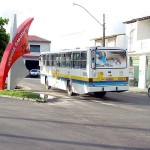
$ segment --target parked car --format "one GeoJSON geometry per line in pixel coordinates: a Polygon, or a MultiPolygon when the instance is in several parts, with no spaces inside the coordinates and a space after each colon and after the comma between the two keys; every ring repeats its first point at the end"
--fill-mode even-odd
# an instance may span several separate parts
{"type": "Polygon", "coordinates": [[[32,77],[39,77],[40,75],[40,70],[38,69],[33,69],[29,71],[29,76],[32,77]]]}

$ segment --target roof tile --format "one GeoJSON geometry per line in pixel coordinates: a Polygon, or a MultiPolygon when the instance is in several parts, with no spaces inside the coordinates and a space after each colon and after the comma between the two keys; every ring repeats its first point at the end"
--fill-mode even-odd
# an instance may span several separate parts
{"type": "Polygon", "coordinates": [[[124,24],[128,24],[133,23],[138,21],[149,20],[150,18],[150,16],[144,16],[146,17],[137,18],[127,21],[123,22],[124,24]]]}
{"type": "Polygon", "coordinates": [[[34,35],[28,35],[28,41],[31,42],[46,42],[51,43],[51,41],[45,39],[34,35]]]}

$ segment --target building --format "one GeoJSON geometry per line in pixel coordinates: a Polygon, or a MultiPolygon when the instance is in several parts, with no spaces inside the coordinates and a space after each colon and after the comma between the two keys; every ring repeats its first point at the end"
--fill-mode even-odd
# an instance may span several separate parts
{"type": "Polygon", "coordinates": [[[38,69],[40,68],[39,65],[39,59],[40,53],[46,51],[50,51],[51,41],[45,39],[34,35],[29,35],[28,38],[29,46],[31,53],[29,54],[27,54],[23,56],[25,65],[26,66],[28,70],[34,69],[38,69]]]}
{"type": "MultiPolygon", "coordinates": [[[[113,35],[105,36],[105,46],[110,47],[121,47],[127,49],[127,38],[125,34],[115,34],[113,35]]],[[[99,38],[92,39],[93,42],[94,40],[94,45],[97,46],[102,46],[103,42],[103,38],[101,37],[99,38]]]]}
{"type": "Polygon", "coordinates": [[[128,47],[129,61],[130,67],[132,71],[134,76],[130,81],[130,85],[137,86],[140,88],[146,88],[150,83],[150,16],[148,16],[144,17],[138,18],[123,22],[126,26],[126,34],[128,38],[128,47]]]}

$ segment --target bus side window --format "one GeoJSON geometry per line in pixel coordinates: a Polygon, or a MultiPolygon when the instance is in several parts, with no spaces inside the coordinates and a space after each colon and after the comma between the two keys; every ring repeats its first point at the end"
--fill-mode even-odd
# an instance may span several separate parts
{"type": "Polygon", "coordinates": [[[52,55],[50,53],[49,58],[49,63],[51,67],[52,65],[52,55]]]}
{"type": "Polygon", "coordinates": [[[85,52],[81,52],[81,67],[82,69],[86,69],[87,61],[87,53],[85,52]]]}
{"type": "Polygon", "coordinates": [[[73,68],[79,69],[80,67],[80,53],[73,53],[73,68]]]}
{"type": "Polygon", "coordinates": [[[49,66],[49,54],[47,54],[46,57],[46,66],[49,66]]]}
{"type": "Polygon", "coordinates": [[[57,56],[58,55],[54,54],[52,56],[52,66],[57,66],[57,59],[56,61],[57,56]]]}
{"type": "Polygon", "coordinates": [[[59,67],[60,65],[60,59],[59,55],[56,55],[56,66],[59,67]]]}
{"type": "Polygon", "coordinates": [[[60,65],[59,55],[57,54],[55,54],[55,58],[54,63],[55,61],[55,66],[59,67],[60,65]]]}
{"type": "Polygon", "coordinates": [[[56,60],[57,56],[56,54],[53,54],[53,60],[52,60],[53,62],[53,66],[57,66],[57,58],[56,60]]]}
{"type": "Polygon", "coordinates": [[[60,67],[65,67],[66,65],[66,61],[65,54],[60,54],[60,58],[59,56],[60,62],[60,67]]]}
{"type": "Polygon", "coordinates": [[[71,67],[72,65],[71,64],[72,60],[71,62],[71,53],[67,53],[66,56],[66,67],[72,68],[71,67]]]}
{"type": "Polygon", "coordinates": [[[67,55],[63,54],[62,63],[62,67],[65,67],[66,65],[66,56],[67,55]]]}
{"type": "Polygon", "coordinates": [[[46,55],[43,55],[43,65],[46,66],[46,55]]]}

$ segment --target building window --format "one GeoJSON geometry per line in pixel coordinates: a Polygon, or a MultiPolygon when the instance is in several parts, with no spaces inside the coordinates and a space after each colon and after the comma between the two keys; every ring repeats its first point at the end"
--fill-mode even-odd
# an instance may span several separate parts
{"type": "Polygon", "coordinates": [[[32,52],[36,52],[40,53],[40,45],[30,45],[30,51],[32,52]]]}

